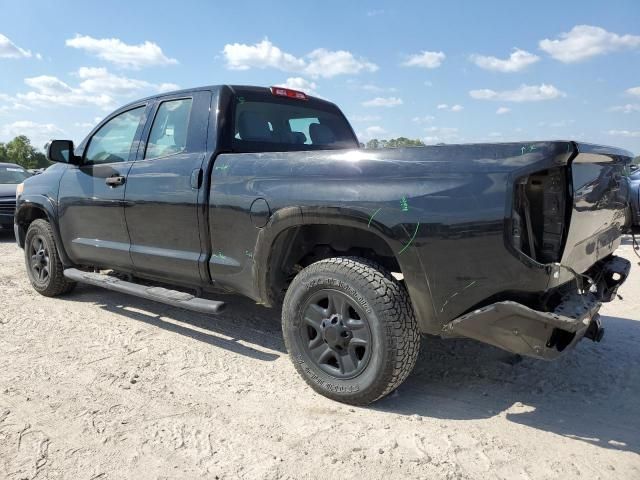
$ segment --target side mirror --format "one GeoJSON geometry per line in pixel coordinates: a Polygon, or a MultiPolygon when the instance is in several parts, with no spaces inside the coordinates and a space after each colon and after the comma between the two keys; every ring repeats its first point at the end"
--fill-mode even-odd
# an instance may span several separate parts
{"type": "Polygon", "coordinates": [[[68,140],[53,140],[46,145],[47,159],[51,162],[73,164],[78,164],[78,159],[74,154],[74,145],[72,141],[68,140]]]}

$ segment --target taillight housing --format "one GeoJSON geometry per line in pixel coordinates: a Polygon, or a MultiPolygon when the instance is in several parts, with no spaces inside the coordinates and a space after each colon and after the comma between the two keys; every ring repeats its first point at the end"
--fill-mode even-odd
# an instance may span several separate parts
{"type": "Polygon", "coordinates": [[[562,255],[567,227],[567,217],[568,195],[566,172],[565,167],[557,167],[533,173],[516,181],[514,192],[512,220],[512,240],[516,248],[531,258],[541,263],[559,262],[562,255]]]}

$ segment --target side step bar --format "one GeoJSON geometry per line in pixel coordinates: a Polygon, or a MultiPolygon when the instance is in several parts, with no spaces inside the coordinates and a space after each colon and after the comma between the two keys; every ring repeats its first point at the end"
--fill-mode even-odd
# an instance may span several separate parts
{"type": "Polygon", "coordinates": [[[64,276],[69,279],[78,282],[89,284],[118,292],[132,295],[154,301],[189,310],[207,314],[215,314],[221,312],[225,307],[225,303],[223,302],[199,298],[187,293],[160,287],[151,287],[121,280],[115,277],[93,272],[85,272],[74,268],[64,269],[64,276]]]}

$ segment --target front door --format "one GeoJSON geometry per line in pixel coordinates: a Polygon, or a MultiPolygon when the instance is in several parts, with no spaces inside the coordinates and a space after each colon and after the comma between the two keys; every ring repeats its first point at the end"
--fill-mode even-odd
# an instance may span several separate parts
{"type": "Polygon", "coordinates": [[[132,264],[129,251],[130,241],[124,215],[124,200],[127,177],[137,150],[137,146],[144,124],[146,105],[141,105],[115,115],[102,125],[90,138],[83,152],[81,166],[68,168],[61,179],[59,194],[59,221],[61,234],[69,256],[74,263],[130,269],[132,264]]]}
{"type": "Polygon", "coordinates": [[[131,256],[136,273],[197,285],[201,280],[199,264],[203,250],[200,235],[202,220],[198,209],[199,197],[202,193],[203,175],[202,167],[205,154],[211,92],[201,91],[185,95],[160,97],[153,109],[153,120],[144,131],[137,159],[130,170],[127,181],[125,214],[131,241],[131,256]]]}

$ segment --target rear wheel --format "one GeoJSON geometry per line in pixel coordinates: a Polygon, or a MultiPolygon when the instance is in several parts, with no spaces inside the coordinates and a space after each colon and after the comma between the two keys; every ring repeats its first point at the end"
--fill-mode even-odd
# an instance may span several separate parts
{"type": "Polygon", "coordinates": [[[418,354],[420,339],[418,328],[405,287],[380,266],[365,259],[346,257],[338,257],[319,261],[302,270],[294,279],[287,292],[283,307],[283,332],[286,345],[298,372],[314,390],[332,399],[351,404],[368,404],[390,393],[404,381],[413,368],[418,354]]]}
{"type": "Polygon", "coordinates": [[[57,250],[51,225],[45,220],[37,219],[32,222],[26,234],[24,252],[27,272],[33,288],[42,295],[52,297],[68,293],[75,287],[76,283],[68,280],[63,273],[64,269],[57,250]]]}

